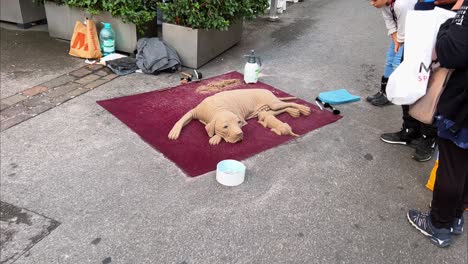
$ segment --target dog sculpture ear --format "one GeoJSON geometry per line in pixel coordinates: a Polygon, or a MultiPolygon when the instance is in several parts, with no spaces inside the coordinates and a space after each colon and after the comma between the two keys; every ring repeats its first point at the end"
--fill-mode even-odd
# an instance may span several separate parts
{"type": "Polygon", "coordinates": [[[209,137],[213,137],[215,134],[215,121],[213,120],[205,126],[206,132],[208,133],[209,137]]]}

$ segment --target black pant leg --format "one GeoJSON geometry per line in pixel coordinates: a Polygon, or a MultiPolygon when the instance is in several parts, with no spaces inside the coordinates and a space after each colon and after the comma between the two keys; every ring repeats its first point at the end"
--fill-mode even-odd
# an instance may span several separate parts
{"type": "Polygon", "coordinates": [[[416,130],[417,131],[419,131],[421,126],[421,122],[420,122],[409,115],[409,105],[402,105],[403,119],[403,128],[412,128],[416,130]]]}
{"type": "Polygon", "coordinates": [[[467,208],[468,204],[468,174],[467,172],[465,183],[462,199],[460,200],[456,210],[455,215],[456,218],[460,218],[463,217],[463,213],[466,208],[467,208]]]}
{"type": "Polygon", "coordinates": [[[439,166],[437,172],[437,176],[434,188],[431,213],[431,219],[435,227],[440,228],[449,228],[453,225],[453,220],[460,212],[463,208],[463,203],[465,188],[465,184],[468,184],[468,150],[462,149],[458,147],[449,140],[443,139],[439,139],[439,166]]]}
{"type": "Polygon", "coordinates": [[[458,218],[464,217],[463,216],[464,210],[468,208],[468,171],[466,171],[465,180],[464,190],[462,200],[461,198],[460,204],[456,212],[455,217],[458,218]]]}

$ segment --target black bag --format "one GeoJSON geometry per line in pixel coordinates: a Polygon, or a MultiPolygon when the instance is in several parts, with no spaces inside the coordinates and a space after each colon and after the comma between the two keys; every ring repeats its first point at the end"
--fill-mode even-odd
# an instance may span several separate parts
{"type": "Polygon", "coordinates": [[[115,74],[120,75],[125,75],[133,73],[137,70],[138,70],[138,67],[136,63],[137,59],[130,57],[123,57],[125,58],[120,58],[106,62],[106,66],[114,72],[115,74]]]}

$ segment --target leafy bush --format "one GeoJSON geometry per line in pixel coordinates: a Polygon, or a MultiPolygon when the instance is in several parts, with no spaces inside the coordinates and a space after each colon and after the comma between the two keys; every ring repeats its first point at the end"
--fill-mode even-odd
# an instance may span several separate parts
{"type": "Polygon", "coordinates": [[[193,28],[226,30],[234,21],[243,18],[250,19],[254,18],[265,11],[268,5],[269,0],[190,0],[173,0],[157,4],[163,13],[165,22],[193,28]]]}
{"type": "MultiPolygon", "coordinates": [[[[157,3],[163,0],[46,0],[47,1],[53,2],[60,5],[64,4],[73,7],[82,8],[92,14],[96,14],[102,11],[110,12],[112,16],[121,18],[125,22],[133,23],[139,27],[140,27],[146,23],[151,21],[157,16],[157,3]]],[[[43,3],[45,0],[36,0],[36,2],[43,3]]]]}

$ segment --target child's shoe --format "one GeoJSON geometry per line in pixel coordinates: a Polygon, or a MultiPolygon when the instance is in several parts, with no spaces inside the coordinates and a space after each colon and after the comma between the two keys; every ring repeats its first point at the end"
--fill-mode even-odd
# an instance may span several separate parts
{"type": "Polygon", "coordinates": [[[387,96],[383,93],[381,93],[380,96],[377,97],[373,99],[370,103],[375,106],[384,106],[388,104],[390,104],[390,102],[387,98],[387,96]]]}

